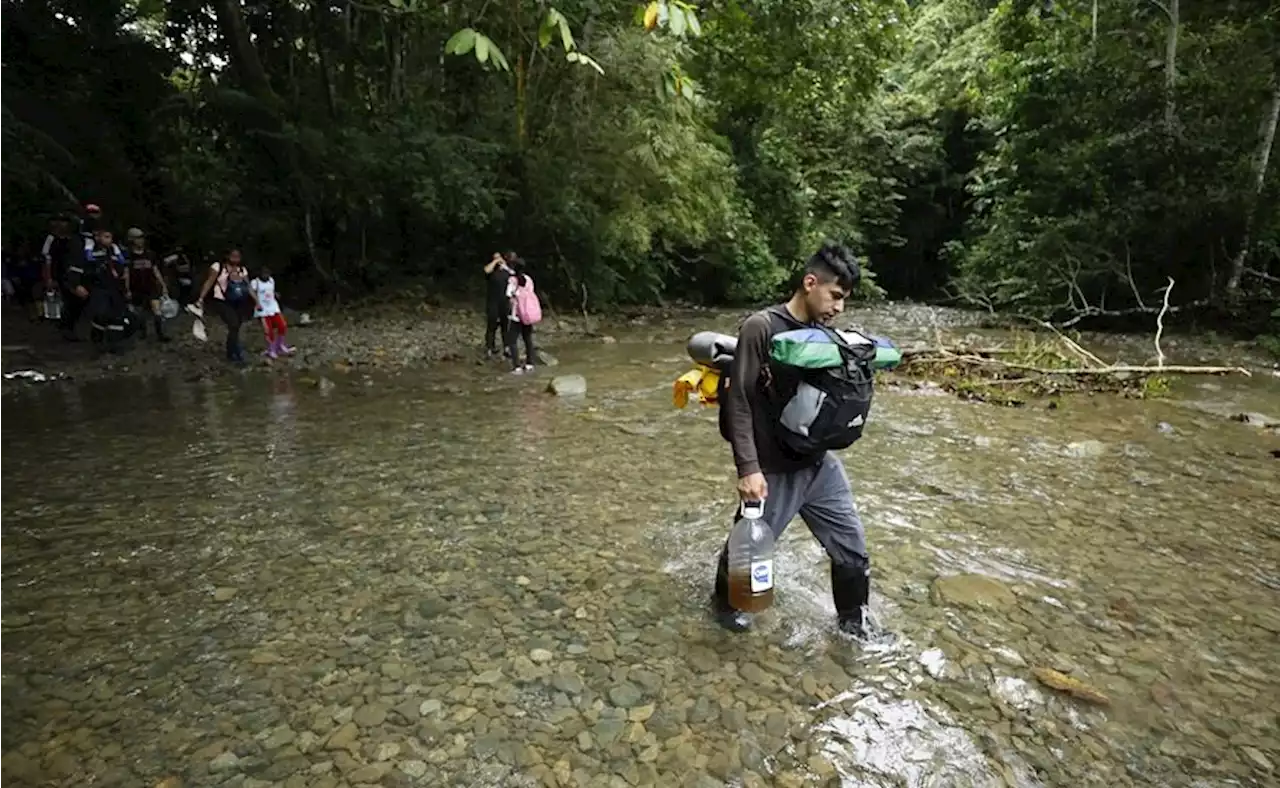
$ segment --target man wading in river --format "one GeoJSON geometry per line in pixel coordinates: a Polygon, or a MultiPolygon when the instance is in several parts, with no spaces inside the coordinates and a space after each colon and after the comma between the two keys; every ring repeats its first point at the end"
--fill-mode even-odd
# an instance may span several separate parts
{"type": "MultiPolygon", "coordinates": [[[[809,259],[798,287],[788,301],[753,314],[742,324],[730,374],[721,400],[721,429],[731,443],[738,476],[737,490],[742,501],[767,501],[763,514],[776,539],[798,513],[831,558],[832,591],[840,630],[861,639],[867,636],[863,613],[869,598],[869,564],[863,529],[843,465],[836,456],[825,450],[801,454],[786,446],[782,436],[781,409],[798,389],[802,370],[771,360],[770,346],[773,335],[793,329],[824,325],[843,312],[844,302],[860,279],[859,265],[843,246],[826,245],[809,259]]],[[[713,608],[717,621],[728,630],[743,631],[752,626],[751,614],[734,609],[728,601],[728,545],[720,555],[713,596],[713,608]]],[[[833,425],[837,430],[846,426],[860,433],[866,411],[848,424],[833,425]]],[[[870,405],[869,388],[864,408],[870,405]]]]}

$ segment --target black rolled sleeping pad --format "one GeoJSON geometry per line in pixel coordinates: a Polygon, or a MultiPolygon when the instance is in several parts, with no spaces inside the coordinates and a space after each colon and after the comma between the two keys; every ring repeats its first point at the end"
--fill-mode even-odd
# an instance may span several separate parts
{"type": "Polygon", "coordinates": [[[688,341],[687,351],[692,359],[696,362],[716,369],[722,372],[727,372],[731,366],[736,349],[737,337],[710,331],[703,331],[696,334],[688,341]]]}

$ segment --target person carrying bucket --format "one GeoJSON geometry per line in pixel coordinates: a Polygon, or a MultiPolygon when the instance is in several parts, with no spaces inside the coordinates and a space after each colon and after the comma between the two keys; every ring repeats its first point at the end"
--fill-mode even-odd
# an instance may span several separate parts
{"type": "MultiPolygon", "coordinates": [[[[737,494],[744,503],[763,504],[763,519],[777,539],[798,513],[831,558],[831,583],[839,630],[862,640],[868,635],[865,613],[870,591],[870,565],[863,527],[842,462],[830,451],[851,445],[861,434],[870,408],[877,344],[869,340],[857,346],[826,325],[843,311],[845,301],[860,280],[860,268],[850,252],[843,246],[827,244],[808,260],[800,283],[789,300],[751,315],[741,326],[727,376],[719,377],[720,433],[730,442],[738,475],[737,494]]],[[[712,612],[720,625],[732,631],[746,631],[752,624],[752,614],[732,607],[729,596],[728,544],[720,555],[712,597],[712,612]]]]}

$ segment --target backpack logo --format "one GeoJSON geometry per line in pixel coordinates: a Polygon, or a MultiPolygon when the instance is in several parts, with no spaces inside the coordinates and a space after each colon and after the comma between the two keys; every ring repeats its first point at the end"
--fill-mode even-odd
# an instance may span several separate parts
{"type": "Polygon", "coordinates": [[[863,415],[859,414],[846,425],[847,428],[859,427],[864,425],[865,421],[863,415]]]}

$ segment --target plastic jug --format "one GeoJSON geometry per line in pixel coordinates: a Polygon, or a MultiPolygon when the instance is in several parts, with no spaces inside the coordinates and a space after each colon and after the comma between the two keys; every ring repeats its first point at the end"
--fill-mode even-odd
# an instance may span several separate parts
{"type": "Polygon", "coordinates": [[[61,320],[63,304],[60,294],[55,290],[49,290],[45,295],[42,304],[42,311],[45,318],[51,320],[61,320]]]}
{"type": "Polygon", "coordinates": [[[728,553],[728,593],[730,606],[739,611],[755,613],[765,610],[772,605],[774,597],[774,538],[770,525],[763,519],[764,501],[748,502],[743,501],[741,511],[741,516],[730,533],[727,547],[728,553]]]}

